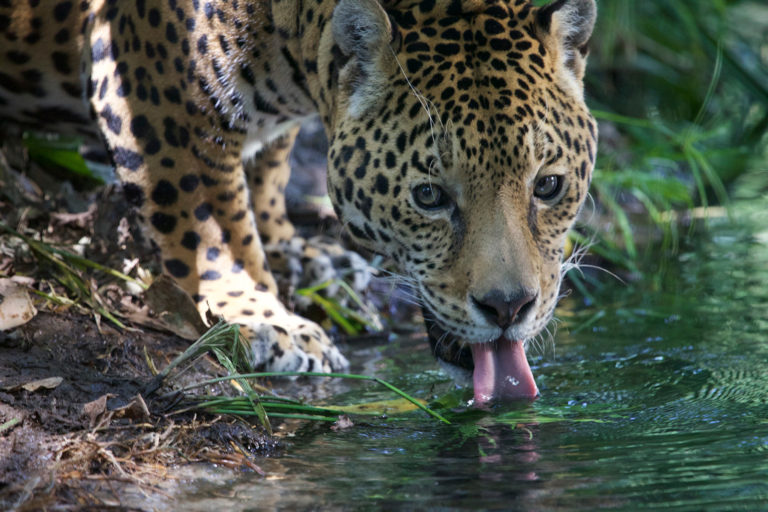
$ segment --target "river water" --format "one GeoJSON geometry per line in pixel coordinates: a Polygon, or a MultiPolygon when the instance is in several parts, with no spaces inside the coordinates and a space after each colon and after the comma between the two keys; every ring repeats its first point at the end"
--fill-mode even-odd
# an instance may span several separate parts
{"type": "MultiPolygon", "coordinates": [[[[377,509],[632,510],[768,510],[768,200],[736,203],[731,218],[710,219],[708,228],[687,242],[676,255],[667,257],[663,277],[625,285],[617,281],[598,293],[592,307],[576,296],[563,301],[555,346],[547,344],[530,358],[542,396],[532,404],[500,407],[489,412],[451,407],[442,410],[453,424],[443,425],[419,411],[385,418],[356,418],[353,428],[331,432],[326,425],[307,425],[297,430],[283,456],[257,461],[268,476],[206,468],[182,484],[173,499],[178,510],[377,509]]],[[[454,406],[465,398],[437,368],[424,341],[397,340],[383,348],[370,347],[353,350],[354,371],[373,373],[422,398],[442,397],[443,403],[454,406]]],[[[369,383],[353,384],[337,400],[355,402],[392,398],[369,383]]]]}

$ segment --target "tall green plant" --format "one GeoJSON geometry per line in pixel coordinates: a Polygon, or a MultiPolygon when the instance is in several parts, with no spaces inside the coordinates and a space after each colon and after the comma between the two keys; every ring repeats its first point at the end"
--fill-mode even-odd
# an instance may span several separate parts
{"type": "Polygon", "coordinates": [[[619,265],[636,272],[639,262],[637,217],[629,214],[641,210],[657,229],[662,250],[674,250],[678,242],[678,220],[694,207],[728,203],[728,185],[755,165],[755,157],[765,148],[768,125],[768,74],[765,57],[768,53],[768,4],[744,0],[648,0],[644,1],[598,0],[599,17],[592,41],[586,88],[587,99],[601,123],[600,151],[593,190],[605,228],[586,225],[574,237],[578,240],[586,237],[596,241],[594,252],[619,265]]]}

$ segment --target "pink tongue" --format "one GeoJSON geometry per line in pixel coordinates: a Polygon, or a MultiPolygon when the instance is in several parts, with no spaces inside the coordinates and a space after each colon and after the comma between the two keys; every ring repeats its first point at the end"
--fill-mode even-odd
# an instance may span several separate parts
{"type": "Polygon", "coordinates": [[[521,399],[534,400],[538,394],[538,389],[526,357],[523,343],[509,340],[503,337],[493,342],[479,344],[475,343],[470,345],[474,362],[474,368],[473,379],[475,404],[484,404],[494,399],[521,399]]]}

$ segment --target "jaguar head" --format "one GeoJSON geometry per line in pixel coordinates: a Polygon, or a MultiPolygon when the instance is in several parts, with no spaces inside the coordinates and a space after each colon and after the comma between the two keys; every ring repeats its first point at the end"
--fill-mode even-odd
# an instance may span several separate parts
{"type": "Polygon", "coordinates": [[[498,398],[533,398],[538,392],[523,346],[549,324],[559,295],[566,235],[585,200],[593,169],[597,140],[596,125],[584,102],[582,81],[588,41],[595,21],[595,0],[559,0],[540,8],[522,1],[438,0],[432,2],[343,0],[336,6],[325,40],[327,58],[319,63],[327,94],[334,96],[323,116],[330,137],[328,191],[340,217],[358,244],[391,257],[421,300],[433,348],[441,360],[472,372],[476,403],[498,398]]]}

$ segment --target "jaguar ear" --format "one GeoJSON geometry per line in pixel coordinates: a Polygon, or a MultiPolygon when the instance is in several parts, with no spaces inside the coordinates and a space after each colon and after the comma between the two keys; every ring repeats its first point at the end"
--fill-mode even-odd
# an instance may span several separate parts
{"type": "Polygon", "coordinates": [[[562,65],[571,70],[579,81],[583,78],[588,50],[587,44],[594,28],[597,14],[596,0],[556,0],[553,2],[540,8],[537,14],[537,23],[542,40],[549,49],[557,52],[562,65]]]}
{"type": "Polygon", "coordinates": [[[332,17],[332,31],[335,43],[340,54],[335,56],[339,77],[339,86],[347,92],[348,103],[347,108],[350,115],[358,118],[372,109],[376,105],[386,89],[388,63],[392,61],[392,55],[389,46],[393,36],[392,22],[386,12],[376,0],[341,0],[335,8],[332,17]]]}

